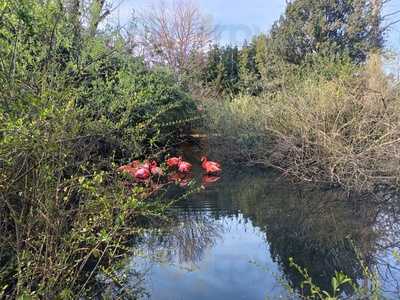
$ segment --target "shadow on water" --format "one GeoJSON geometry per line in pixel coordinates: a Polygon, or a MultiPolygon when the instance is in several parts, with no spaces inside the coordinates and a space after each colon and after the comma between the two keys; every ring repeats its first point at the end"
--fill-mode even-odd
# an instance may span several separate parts
{"type": "Polygon", "coordinates": [[[359,257],[363,259],[366,265],[380,274],[383,293],[386,297],[396,299],[400,296],[398,282],[400,265],[393,257],[392,252],[398,249],[400,240],[399,204],[400,200],[396,193],[386,190],[371,194],[360,194],[309,186],[291,185],[276,174],[251,168],[225,168],[222,180],[178,203],[170,211],[176,220],[166,233],[145,235],[139,244],[143,258],[134,257],[126,267],[145,272],[143,283],[150,299],[257,299],[289,297],[285,284],[299,290],[303,279],[288,263],[291,256],[298,265],[306,268],[316,284],[324,290],[331,291],[331,279],[337,271],[342,271],[361,285],[368,286],[368,282],[364,279],[359,257]]]}

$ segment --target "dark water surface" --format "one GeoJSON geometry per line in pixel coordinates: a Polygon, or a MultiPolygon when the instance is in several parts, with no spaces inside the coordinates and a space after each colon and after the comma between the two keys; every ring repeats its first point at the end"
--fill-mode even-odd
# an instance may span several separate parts
{"type": "MultiPolygon", "coordinates": [[[[248,168],[233,169],[225,168],[221,179],[216,183],[180,202],[171,209],[171,215],[177,219],[165,234],[146,234],[139,246],[143,258],[132,258],[126,267],[143,275],[140,284],[146,292],[145,299],[293,299],[286,286],[290,286],[299,292],[302,278],[296,270],[288,264],[291,256],[298,265],[306,268],[316,284],[324,290],[331,291],[330,281],[335,271],[342,271],[364,287],[371,283],[364,278],[360,262],[360,256],[369,268],[378,272],[381,281],[382,295],[390,299],[400,299],[398,282],[400,265],[391,253],[398,248],[400,239],[399,202],[397,195],[389,191],[372,194],[357,194],[342,191],[291,185],[274,173],[248,168]]],[[[201,182],[200,170],[196,170],[197,178],[201,182]]]]}

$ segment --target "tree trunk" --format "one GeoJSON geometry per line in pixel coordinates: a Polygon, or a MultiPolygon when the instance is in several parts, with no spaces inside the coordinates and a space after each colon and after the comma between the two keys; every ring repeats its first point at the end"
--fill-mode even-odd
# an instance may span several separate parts
{"type": "Polygon", "coordinates": [[[93,2],[91,5],[91,9],[89,35],[92,37],[94,37],[97,31],[99,25],[101,21],[102,21],[110,14],[110,10],[106,8],[105,9],[106,0],[93,0],[93,2]]]}

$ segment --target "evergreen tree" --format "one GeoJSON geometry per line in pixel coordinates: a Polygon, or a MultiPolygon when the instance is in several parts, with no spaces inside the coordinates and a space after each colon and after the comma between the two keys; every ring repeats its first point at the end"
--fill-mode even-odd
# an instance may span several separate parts
{"type": "Polygon", "coordinates": [[[224,90],[231,94],[236,94],[237,92],[239,78],[238,57],[238,47],[227,46],[222,53],[222,61],[224,77],[223,84],[224,90]]]}
{"type": "Polygon", "coordinates": [[[268,64],[267,47],[268,42],[267,40],[267,36],[264,34],[260,34],[262,35],[257,36],[255,40],[256,45],[254,46],[256,47],[255,54],[255,60],[257,68],[261,75],[265,73],[265,69],[268,64]]]}
{"type": "Polygon", "coordinates": [[[218,66],[220,63],[221,58],[220,49],[218,45],[213,45],[208,52],[207,57],[207,61],[206,66],[205,66],[202,80],[206,83],[211,83],[215,81],[218,76],[218,66]]]}
{"type": "Polygon", "coordinates": [[[256,48],[257,42],[257,38],[254,38],[250,44],[248,44],[245,42],[240,52],[239,65],[240,91],[243,93],[251,95],[258,95],[261,91],[260,81],[261,75],[259,71],[256,59],[256,55],[257,51],[256,48]]]}
{"type": "Polygon", "coordinates": [[[288,4],[285,14],[274,25],[271,32],[269,40],[270,47],[286,60],[290,63],[300,64],[309,55],[314,53],[339,56],[346,55],[350,57],[356,64],[364,61],[370,51],[378,49],[383,46],[383,38],[380,20],[380,14],[382,6],[382,0],[295,0],[288,4]]]}
{"type": "Polygon", "coordinates": [[[222,47],[215,45],[209,50],[207,58],[207,63],[204,71],[203,80],[205,83],[210,84],[214,87],[217,92],[221,94],[226,94],[233,95],[237,93],[239,78],[239,62],[238,64],[239,51],[237,47],[228,46],[222,47]]]}

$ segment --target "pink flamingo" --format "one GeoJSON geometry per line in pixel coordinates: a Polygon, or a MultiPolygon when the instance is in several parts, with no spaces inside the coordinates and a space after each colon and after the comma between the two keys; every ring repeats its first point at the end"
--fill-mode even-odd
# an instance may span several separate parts
{"type": "Polygon", "coordinates": [[[191,171],[192,167],[192,165],[191,164],[187,162],[182,160],[182,157],[179,157],[178,170],[182,173],[189,173],[191,171]]]}
{"type": "Polygon", "coordinates": [[[204,155],[201,159],[202,164],[202,168],[205,170],[206,174],[210,174],[210,175],[214,174],[218,174],[222,172],[221,166],[219,163],[211,161],[208,161],[207,157],[205,156],[204,155]]]}
{"type": "Polygon", "coordinates": [[[134,176],[134,175],[137,169],[137,167],[133,167],[131,164],[129,164],[121,166],[116,170],[122,173],[127,173],[131,175],[133,178],[134,176]]]}
{"type": "Polygon", "coordinates": [[[150,171],[152,175],[162,176],[163,175],[163,171],[159,166],[158,168],[157,162],[153,160],[150,164],[150,171]]]}
{"type": "Polygon", "coordinates": [[[151,174],[150,169],[150,165],[148,161],[146,161],[142,164],[140,161],[136,160],[126,165],[120,166],[117,170],[121,172],[130,174],[133,177],[138,180],[147,180],[150,176],[151,174]]]}
{"type": "Polygon", "coordinates": [[[206,156],[203,156],[201,159],[202,164],[202,168],[205,170],[206,174],[217,174],[221,173],[222,169],[220,164],[216,162],[210,161],[209,162],[206,156]]]}
{"type": "Polygon", "coordinates": [[[172,157],[166,160],[166,162],[167,166],[171,168],[176,167],[178,167],[179,161],[180,163],[180,158],[178,157],[172,157]]]}
{"type": "Polygon", "coordinates": [[[143,167],[139,167],[134,174],[134,177],[139,180],[146,180],[150,178],[151,174],[148,168],[143,167]]]}

